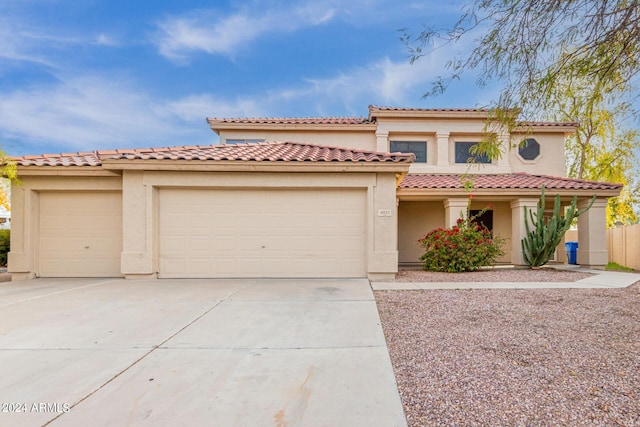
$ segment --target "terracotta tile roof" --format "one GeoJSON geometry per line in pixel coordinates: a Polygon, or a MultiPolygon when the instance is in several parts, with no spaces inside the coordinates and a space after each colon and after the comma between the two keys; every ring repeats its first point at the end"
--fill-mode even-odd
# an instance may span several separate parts
{"type": "Polygon", "coordinates": [[[370,124],[372,123],[369,119],[361,117],[309,117],[305,118],[208,118],[207,120],[210,124],[215,123],[257,124],[301,124],[354,125],[370,124]]]}
{"type": "Polygon", "coordinates": [[[411,162],[414,158],[414,154],[398,153],[387,153],[343,148],[339,147],[291,142],[266,142],[264,143],[232,144],[223,144],[207,146],[181,147],[158,149],[136,150],[130,153],[120,153],[109,158],[132,160],[137,159],[144,160],[148,159],[161,160],[216,160],[239,161],[270,161],[274,162],[285,161],[328,162],[411,162]]]}
{"type": "Polygon", "coordinates": [[[264,143],[234,144],[224,144],[205,146],[185,146],[154,148],[107,150],[79,153],[67,153],[55,155],[28,156],[12,158],[21,166],[100,166],[103,160],[181,160],[204,161],[249,161],[282,162],[290,161],[297,162],[413,162],[415,155],[408,153],[388,153],[291,142],[268,142],[264,143]]]}
{"type": "Polygon", "coordinates": [[[369,105],[369,111],[376,111],[413,111],[418,112],[420,111],[429,112],[488,112],[491,110],[484,108],[415,108],[395,107],[383,106],[369,105]]]}
{"type": "MultiPolygon", "coordinates": [[[[372,112],[415,112],[438,113],[477,113],[488,114],[491,110],[487,108],[411,108],[399,107],[379,106],[369,105],[369,118],[361,117],[317,117],[295,118],[229,118],[208,118],[207,120],[211,125],[220,124],[264,124],[287,125],[371,125],[377,122],[375,115],[371,115],[372,112]]],[[[576,127],[580,124],[577,122],[555,122],[533,121],[522,121],[517,124],[522,127],[576,127]]]]}
{"type": "Polygon", "coordinates": [[[100,166],[101,164],[100,160],[96,152],[80,152],[76,153],[47,154],[39,155],[34,155],[19,157],[14,157],[11,159],[21,166],[100,166]]]}
{"type": "MultiPolygon", "coordinates": [[[[479,189],[540,189],[543,183],[547,189],[570,190],[618,190],[622,188],[622,184],[607,183],[541,175],[533,175],[525,173],[514,173],[510,174],[474,174],[474,188],[479,189]]],[[[400,184],[400,188],[413,189],[463,189],[462,174],[408,174],[400,184]]]]}

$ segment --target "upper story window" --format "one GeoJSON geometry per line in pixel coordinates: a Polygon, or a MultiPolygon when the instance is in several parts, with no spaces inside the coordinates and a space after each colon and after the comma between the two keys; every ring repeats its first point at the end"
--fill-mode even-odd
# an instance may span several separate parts
{"type": "Polygon", "coordinates": [[[225,143],[230,144],[237,144],[256,143],[261,143],[266,141],[263,139],[226,139],[225,143]]]}
{"type": "Polygon", "coordinates": [[[390,141],[390,151],[392,152],[413,153],[416,157],[415,162],[420,163],[426,163],[427,159],[427,145],[426,141],[390,141]]]}
{"type": "Polygon", "coordinates": [[[490,164],[491,161],[486,154],[474,154],[470,153],[470,148],[478,144],[477,142],[455,141],[455,163],[470,163],[468,162],[490,164]]]}
{"type": "Polygon", "coordinates": [[[536,140],[532,138],[528,138],[523,141],[520,145],[518,149],[519,154],[522,159],[527,160],[535,160],[540,154],[540,145],[536,140]]]}

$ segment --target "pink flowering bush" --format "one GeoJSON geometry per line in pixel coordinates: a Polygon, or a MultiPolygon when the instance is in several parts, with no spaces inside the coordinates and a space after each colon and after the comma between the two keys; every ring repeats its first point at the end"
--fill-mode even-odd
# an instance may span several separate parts
{"type": "Polygon", "coordinates": [[[488,266],[494,264],[498,258],[504,255],[501,247],[504,242],[502,238],[495,236],[485,227],[476,223],[475,218],[481,214],[466,219],[458,218],[456,226],[448,229],[438,228],[425,235],[419,242],[425,253],[421,257],[425,270],[430,271],[455,272],[476,271],[482,266],[488,266]]]}

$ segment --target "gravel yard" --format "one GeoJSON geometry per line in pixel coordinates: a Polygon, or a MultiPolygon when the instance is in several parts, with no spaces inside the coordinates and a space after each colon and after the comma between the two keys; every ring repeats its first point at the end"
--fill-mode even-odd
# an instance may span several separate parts
{"type": "Polygon", "coordinates": [[[626,289],[577,289],[376,291],[376,298],[409,426],[640,426],[640,282],[626,289]]]}
{"type": "Polygon", "coordinates": [[[417,269],[412,269],[400,270],[396,275],[394,282],[535,282],[574,282],[591,276],[591,274],[583,272],[561,270],[550,268],[530,269],[526,268],[502,267],[484,269],[473,272],[454,273],[438,272],[429,272],[417,269]]]}

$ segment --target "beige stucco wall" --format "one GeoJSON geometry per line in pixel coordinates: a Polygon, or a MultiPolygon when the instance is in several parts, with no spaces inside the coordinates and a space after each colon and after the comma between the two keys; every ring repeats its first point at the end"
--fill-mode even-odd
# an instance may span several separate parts
{"type": "Polygon", "coordinates": [[[476,141],[482,139],[482,132],[485,126],[484,118],[450,118],[378,119],[376,130],[372,128],[353,131],[328,127],[319,129],[313,125],[291,125],[291,129],[246,129],[220,130],[220,141],[224,143],[228,139],[263,139],[267,141],[293,141],[370,150],[390,151],[390,141],[427,141],[427,163],[412,163],[410,173],[502,173],[523,172],[556,176],[565,176],[564,133],[558,131],[527,134],[514,134],[511,140],[505,135],[500,137],[504,150],[504,155],[490,164],[477,165],[455,164],[455,141],[476,141]],[[517,142],[524,137],[536,139],[541,147],[541,155],[533,161],[524,160],[518,155],[517,142]]]}
{"type": "Polygon", "coordinates": [[[400,201],[398,211],[398,239],[399,261],[402,264],[410,264],[420,263],[419,259],[423,252],[417,241],[430,231],[436,228],[445,226],[444,209],[443,201],[436,201],[430,202],[424,201],[400,201]]]}
{"type": "Polygon", "coordinates": [[[343,132],[326,130],[327,131],[305,131],[293,129],[289,131],[281,130],[226,130],[220,132],[220,142],[223,143],[228,139],[263,139],[266,141],[291,141],[317,144],[367,150],[375,150],[376,146],[375,132],[369,131],[356,132],[356,131],[343,132]]]}
{"type": "Polygon", "coordinates": [[[366,190],[367,195],[366,226],[367,231],[365,252],[368,275],[375,279],[390,277],[397,271],[398,260],[397,243],[397,231],[396,180],[395,173],[388,172],[336,173],[200,172],[168,171],[124,171],[122,176],[68,176],[64,177],[48,176],[23,176],[21,185],[14,186],[12,190],[13,223],[12,250],[9,256],[9,271],[13,273],[16,280],[37,277],[38,207],[38,195],[40,191],[82,191],[88,194],[105,190],[122,190],[123,204],[123,246],[121,259],[122,273],[129,277],[153,277],[158,270],[157,260],[158,226],[157,190],[164,187],[183,188],[359,188],[366,190]]]}
{"type": "MultiPolygon", "coordinates": [[[[607,198],[598,198],[587,212],[578,217],[578,239],[579,245],[577,253],[577,261],[579,265],[597,268],[606,266],[608,262],[607,240],[606,233],[606,214],[607,198]]],[[[578,209],[584,209],[589,205],[590,200],[585,199],[578,201],[577,205],[578,209]]]]}
{"type": "Polygon", "coordinates": [[[561,177],[565,176],[565,150],[564,143],[565,137],[563,133],[540,133],[528,135],[513,135],[512,144],[509,148],[508,159],[510,167],[513,172],[524,172],[532,174],[556,176],[561,177]],[[535,160],[529,161],[522,158],[519,154],[517,145],[523,138],[531,138],[536,140],[540,145],[540,155],[535,160]]]}
{"type": "Polygon", "coordinates": [[[395,173],[225,173],[150,171],[125,171],[123,183],[124,211],[124,234],[122,259],[123,273],[129,277],[154,276],[158,270],[157,259],[158,225],[157,200],[157,189],[165,187],[180,188],[337,188],[364,188],[368,192],[366,253],[369,276],[379,278],[392,276],[397,270],[398,255],[396,245],[396,228],[397,216],[395,200],[395,173]],[[384,212],[380,215],[379,210],[390,211],[389,216],[384,212]]]}
{"type": "Polygon", "coordinates": [[[11,251],[8,256],[8,271],[12,273],[12,280],[18,280],[32,278],[38,275],[37,249],[38,245],[39,191],[83,191],[87,193],[105,191],[118,191],[122,189],[121,178],[117,176],[94,176],[90,175],[84,176],[20,176],[21,182],[13,184],[11,193],[12,215],[11,251]]]}
{"type": "Polygon", "coordinates": [[[485,124],[484,119],[472,118],[458,118],[454,119],[448,118],[427,118],[405,119],[381,119],[379,118],[377,122],[378,126],[376,131],[380,134],[388,133],[391,138],[396,134],[434,134],[442,133],[461,134],[477,134],[482,132],[485,124]]]}

